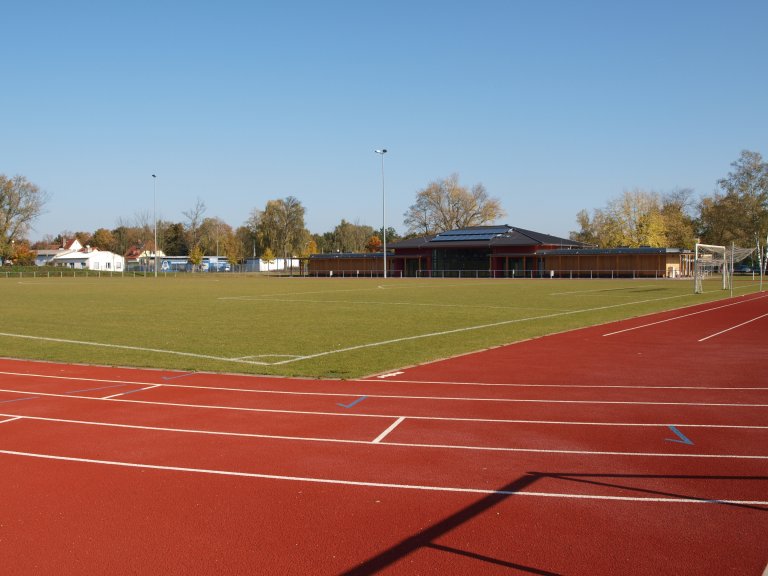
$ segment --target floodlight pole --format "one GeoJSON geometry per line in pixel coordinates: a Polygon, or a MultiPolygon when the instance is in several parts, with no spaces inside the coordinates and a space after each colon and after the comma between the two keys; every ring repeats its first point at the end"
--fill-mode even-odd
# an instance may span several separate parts
{"type": "Polygon", "coordinates": [[[387,260],[386,237],[386,220],[385,197],[384,161],[384,156],[387,152],[387,149],[378,149],[374,151],[381,156],[382,193],[382,225],[383,247],[383,277],[387,279],[387,260]]]}
{"type": "Polygon", "coordinates": [[[154,276],[157,277],[158,275],[157,247],[157,227],[156,204],[156,175],[152,173],[153,183],[153,209],[154,231],[154,276]]]}

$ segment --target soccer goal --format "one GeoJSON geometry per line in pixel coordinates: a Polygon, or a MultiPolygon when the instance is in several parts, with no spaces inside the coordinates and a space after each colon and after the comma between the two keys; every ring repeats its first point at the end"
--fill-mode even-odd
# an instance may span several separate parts
{"type": "Polygon", "coordinates": [[[742,248],[733,246],[729,249],[724,246],[701,244],[697,243],[695,247],[694,268],[694,293],[703,293],[703,280],[717,275],[722,275],[722,290],[732,289],[732,282],[734,265],[750,256],[755,248],[742,248]]]}

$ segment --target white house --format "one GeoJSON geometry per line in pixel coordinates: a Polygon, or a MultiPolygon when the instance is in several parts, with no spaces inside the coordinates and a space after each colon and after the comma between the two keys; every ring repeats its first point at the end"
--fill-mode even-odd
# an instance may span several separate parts
{"type": "Polygon", "coordinates": [[[86,246],[85,248],[77,251],[68,251],[64,253],[58,254],[50,260],[50,265],[79,269],[95,270],[113,272],[123,272],[125,267],[125,258],[121,256],[108,251],[101,251],[97,249],[86,246]]]}
{"type": "Polygon", "coordinates": [[[76,253],[83,248],[82,244],[76,239],[73,239],[62,247],[54,250],[45,249],[36,250],[35,265],[40,266],[53,265],[52,261],[54,257],[72,253],[76,253]]]}

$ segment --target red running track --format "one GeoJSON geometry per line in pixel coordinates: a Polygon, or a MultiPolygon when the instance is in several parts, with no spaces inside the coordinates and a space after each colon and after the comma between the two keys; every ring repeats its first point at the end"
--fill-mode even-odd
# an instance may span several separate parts
{"type": "Polygon", "coordinates": [[[755,295],[542,338],[356,381],[325,381],[125,369],[0,360],[0,564],[5,574],[745,574],[762,575],[768,561],[768,382],[765,369],[768,297],[755,295]]]}

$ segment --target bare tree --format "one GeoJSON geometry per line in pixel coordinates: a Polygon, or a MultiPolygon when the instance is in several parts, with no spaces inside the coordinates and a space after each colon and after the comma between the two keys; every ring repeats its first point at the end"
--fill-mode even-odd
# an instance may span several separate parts
{"type": "Polygon", "coordinates": [[[416,201],[405,214],[405,223],[409,233],[434,234],[449,230],[489,224],[505,214],[498,199],[489,197],[483,185],[478,183],[470,189],[460,185],[458,174],[453,174],[446,179],[440,179],[432,182],[425,188],[417,192],[416,201]]]}
{"type": "Polygon", "coordinates": [[[190,210],[181,212],[188,219],[187,233],[188,235],[187,244],[190,250],[198,244],[200,240],[199,235],[199,229],[203,221],[203,217],[205,213],[206,209],[205,203],[199,198],[197,198],[196,203],[190,210]]]}
{"type": "Polygon", "coordinates": [[[16,175],[11,179],[0,173],[0,254],[7,253],[12,242],[20,240],[27,234],[33,221],[42,213],[45,205],[49,198],[48,194],[22,176],[16,175]]]}

